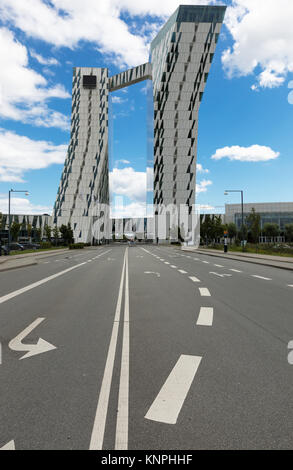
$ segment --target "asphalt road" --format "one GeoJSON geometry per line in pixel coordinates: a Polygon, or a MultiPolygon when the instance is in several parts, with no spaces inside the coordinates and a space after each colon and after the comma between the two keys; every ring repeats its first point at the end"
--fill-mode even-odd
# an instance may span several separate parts
{"type": "Polygon", "coordinates": [[[141,245],[133,247],[113,246],[61,254],[42,260],[39,265],[0,274],[0,340],[1,344],[0,387],[0,448],[33,449],[103,449],[142,450],[245,449],[293,449],[293,367],[288,360],[288,344],[293,338],[293,272],[258,265],[185,252],[176,248],[141,245]]]}

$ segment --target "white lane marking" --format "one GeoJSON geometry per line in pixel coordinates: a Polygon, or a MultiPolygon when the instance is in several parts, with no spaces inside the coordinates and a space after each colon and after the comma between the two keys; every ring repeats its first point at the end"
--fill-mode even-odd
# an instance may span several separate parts
{"type": "Polygon", "coordinates": [[[228,277],[232,277],[232,274],[221,274],[214,272],[210,272],[210,274],[212,274],[222,278],[228,277]]]}
{"type": "Polygon", "coordinates": [[[122,299],[124,280],[125,274],[126,256],[127,248],[125,251],[122,271],[118,296],[112,332],[107,356],[105,368],[96,411],[90,444],[90,450],[102,450],[103,444],[106,420],[108,409],[109,399],[112,380],[117,343],[118,333],[120,320],[122,299]]]}
{"type": "Polygon", "coordinates": [[[126,269],[125,282],[125,300],[124,313],[123,336],[121,363],[121,368],[119,390],[118,407],[116,429],[115,450],[128,450],[128,425],[129,417],[128,419],[129,411],[129,283],[128,260],[128,252],[127,250],[126,263],[125,271],[126,269]]]}
{"type": "Polygon", "coordinates": [[[289,285],[287,286],[293,288],[293,285],[289,285]]]}
{"type": "Polygon", "coordinates": [[[193,258],[193,260],[198,261],[200,260],[197,258],[193,258]]]}
{"type": "Polygon", "coordinates": [[[187,274],[187,272],[183,270],[179,270],[177,271],[183,274],[187,274]]]}
{"type": "Polygon", "coordinates": [[[252,275],[252,277],[263,280],[272,281],[272,279],[270,278],[268,278],[256,275],[252,275]]]}
{"type": "Polygon", "coordinates": [[[213,322],[213,308],[205,307],[201,307],[199,315],[197,322],[197,325],[202,326],[212,326],[213,322]]]}
{"type": "Polygon", "coordinates": [[[14,339],[9,342],[9,348],[14,351],[26,351],[28,352],[19,359],[20,360],[50,351],[58,348],[46,341],[39,337],[37,344],[22,344],[23,339],[27,336],[41,323],[46,319],[44,318],[38,318],[18,335],[14,339]]]}
{"type": "Polygon", "coordinates": [[[15,444],[14,440],[12,440],[6,444],[2,447],[1,446],[0,450],[15,450],[15,444]]]}
{"type": "Polygon", "coordinates": [[[224,268],[224,266],[218,264],[214,264],[215,267],[224,268]]]}
{"type": "Polygon", "coordinates": [[[210,262],[206,261],[202,261],[202,263],[206,264],[210,264],[210,262]]]}
{"type": "Polygon", "coordinates": [[[177,362],[163,386],[150,408],[145,416],[146,419],[169,424],[176,424],[178,417],[201,361],[202,357],[182,355],[177,362]]]}
{"type": "Polygon", "coordinates": [[[193,276],[189,277],[190,280],[197,283],[197,282],[201,282],[199,279],[193,276]]]}
{"type": "Polygon", "coordinates": [[[205,288],[199,288],[200,294],[201,296],[210,297],[211,295],[209,289],[205,288]]]}
{"type": "Polygon", "coordinates": [[[160,277],[160,273],[155,272],[151,272],[147,271],[143,273],[146,274],[153,274],[157,276],[158,277],[160,277]]]}
{"type": "MultiPolygon", "coordinates": [[[[69,268],[65,270],[53,275],[36,282],[25,287],[10,293],[4,296],[0,297],[0,304],[1,304],[9,300],[26,292],[46,283],[61,276],[78,268],[87,264],[86,261],[75,266],[69,268]]],[[[112,250],[107,250],[109,251],[104,252],[100,255],[98,256],[102,256],[112,250]]]]}
{"type": "Polygon", "coordinates": [[[228,269],[231,271],[237,273],[242,273],[242,271],[235,269],[228,269]]]}
{"type": "Polygon", "coordinates": [[[168,262],[166,262],[163,264],[170,265],[170,263],[168,262]]]}
{"type": "Polygon", "coordinates": [[[165,261],[165,260],[160,258],[160,261],[165,261]]]}
{"type": "Polygon", "coordinates": [[[177,266],[173,265],[171,265],[171,268],[176,269],[177,269],[177,266]]]}

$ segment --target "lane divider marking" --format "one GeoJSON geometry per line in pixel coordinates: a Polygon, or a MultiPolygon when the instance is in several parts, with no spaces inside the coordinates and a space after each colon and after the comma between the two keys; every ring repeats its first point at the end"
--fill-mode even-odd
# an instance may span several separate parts
{"type": "Polygon", "coordinates": [[[212,326],[213,324],[213,315],[214,311],[213,308],[207,307],[201,307],[198,319],[196,324],[199,326],[212,326]]]}
{"type": "Polygon", "coordinates": [[[167,424],[176,424],[178,417],[188,393],[200,364],[202,357],[196,356],[181,355],[166,381],[145,416],[146,419],[167,424]]]}

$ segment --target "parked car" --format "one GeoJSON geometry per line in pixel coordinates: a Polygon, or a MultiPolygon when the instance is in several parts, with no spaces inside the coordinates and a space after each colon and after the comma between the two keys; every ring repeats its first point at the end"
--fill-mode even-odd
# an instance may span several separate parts
{"type": "Polygon", "coordinates": [[[2,251],[1,255],[3,256],[8,255],[8,248],[6,246],[2,245],[0,249],[2,250],[2,251]]]}
{"type": "MultiPolygon", "coordinates": [[[[10,243],[10,251],[22,251],[24,250],[24,246],[18,243],[14,242],[10,243]]],[[[8,245],[4,245],[6,246],[4,247],[8,249],[8,245]]]]}
{"type": "Polygon", "coordinates": [[[35,249],[33,250],[40,249],[40,244],[36,243],[23,243],[22,245],[24,248],[24,250],[30,250],[35,249]]]}

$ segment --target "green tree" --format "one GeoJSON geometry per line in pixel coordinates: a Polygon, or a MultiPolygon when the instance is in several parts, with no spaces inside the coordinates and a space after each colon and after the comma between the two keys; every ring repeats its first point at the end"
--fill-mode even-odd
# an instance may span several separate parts
{"type": "Polygon", "coordinates": [[[45,225],[44,230],[45,235],[47,239],[50,242],[51,241],[52,231],[51,227],[47,225],[45,225]]]}
{"type": "Polygon", "coordinates": [[[65,225],[63,224],[60,228],[60,232],[64,241],[65,244],[67,245],[73,243],[74,241],[73,232],[70,223],[67,224],[69,225],[65,225]]]}
{"type": "Polygon", "coordinates": [[[53,236],[55,243],[56,246],[58,241],[59,237],[59,234],[60,232],[58,227],[57,226],[56,224],[53,230],[53,236]]]}
{"type": "Polygon", "coordinates": [[[32,232],[32,226],[29,222],[27,225],[27,234],[29,238],[31,238],[32,232]]]}
{"type": "Polygon", "coordinates": [[[42,233],[41,228],[39,228],[35,230],[35,233],[37,241],[39,242],[41,241],[41,237],[42,233]]]}
{"type": "Polygon", "coordinates": [[[233,239],[236,238],[237,234],[237,228],[235,223],[229,223],[226,228],[227,228],[228,233],[228,237],[229,239],[233,239]]]}
{"type": "Polygon", "coordinates": [[[251,212],[247,218],[246,217],[246,222],[251,239],[253,243],[258,243],[260,234],[261,232],[261,218],[259,214],[257,214],[254,208],[252,208],[251,212]]]}
{"type": "Polygon", "coordinates": [[[264,227],[263,232],[266,237],[270,237],[271,238],[279,236],[280,232],[279,226],[277,224],[269,223],[268,223],[264,225],[264,227]]]}
{"type": "Polygon", "coordinates": [[[285,227],[285,232],[286,240],[290,242],[292,242],[293,240],[293,224],[291,223],[292,224],[287,224],[285,227]]]}
{"type": "Polygon", "coordinates": [[[19,234],[21,228],[21,224],[18,224],[20,223],[14,221],[11,225],[10,231],[11,231],[12,240],[17,242],[19,234]]]}

